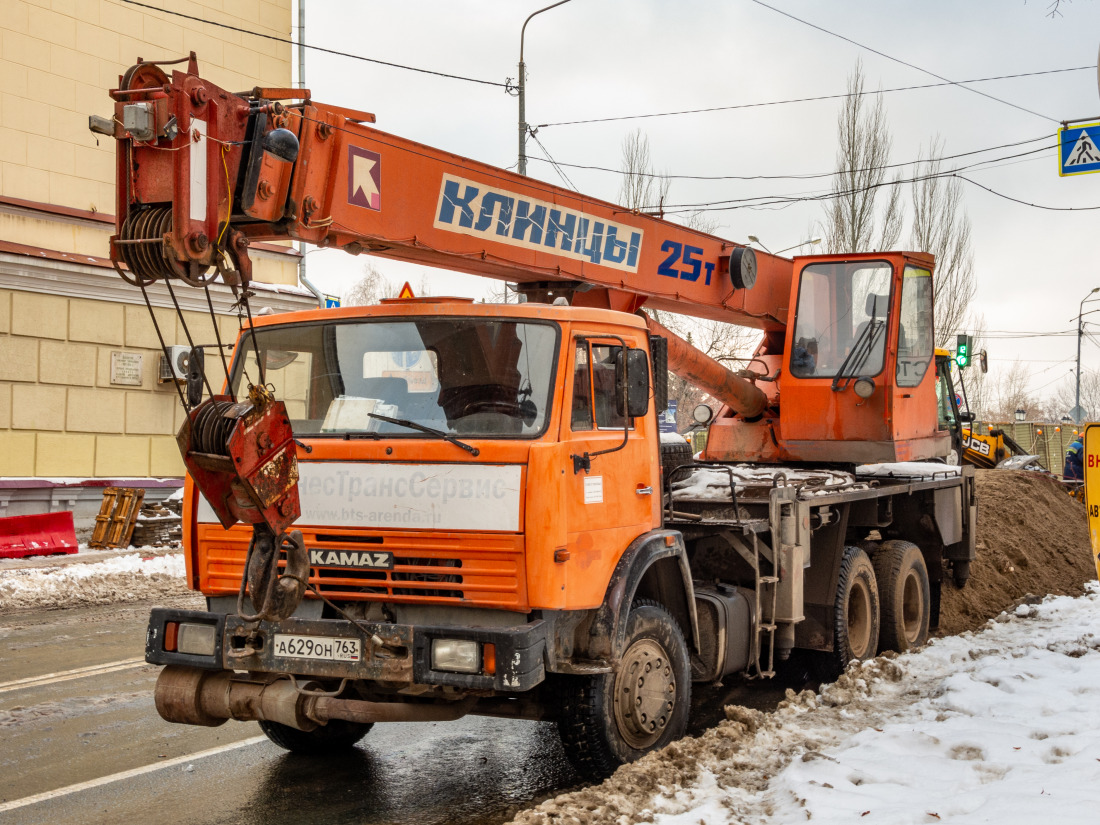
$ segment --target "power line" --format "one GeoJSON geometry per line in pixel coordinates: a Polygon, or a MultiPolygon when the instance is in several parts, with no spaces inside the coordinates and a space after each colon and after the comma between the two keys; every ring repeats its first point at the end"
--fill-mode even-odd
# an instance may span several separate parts
{"type": "Polygon", "coordinates": [[[303,44],[291,39],[266,34],[240,27],[163,8],[134,0],[119,0],[123,3],[214,26],[293,46],[300,46],[320,52],[390,67],[441,77],[508,89],[508,84],[405,65],[308,44],[303,44]]]}
{"type": "Polygon", "coordinates": [[[566,184],[575,191],[580,192],[577,188],[560,167],[558,163],[553,159],[549,152],[538,137],[535,130],[529,130],[529,134],[533,138],[555,170],[566,184]]]}
{"type": "Polygon", "coordinates": [[[751,0],[756,4],[810,27],[892,61],[916,70],[950,84],[1027,113],[1055,122],[1061,122],[1057,119],[1047,116],[981,91],[964,85],[960,82],[951,80],[933,72],[870,47],[781,10],[759,0],[751,0]]]}
{"type": "MultiPolygon", "coordinates": [[[[956,173],[972,167],[965,167],[923,175],[916,175],[907,179],[896,179],[892,181],[885,181],[867,186],[839,191],[827,191],[821,190],[819,194],[769,195],[706,202],[669,205],[667,209],[673,213],[701,209],[718,209],[737,208],[755,201],[762,201],[766,203],[781,203],[829,200],[870,191],[874,189],[947,177],[957,177],[968,182],[973,182],[956,173]]],[[[987,161],[981,161],[970,166],[977,166],[987,163],[1033,154],[1044,151],[1051,147],[1041,147],[1029,151],[987,161]]],[[[917,161],[916,165],[925,161],[917,161]]]]}
{"type": "Polygon", "coordinates": [[[613,116],[538,124],[537,128],[579,125],[640,119],[646,119],[756,108],[841,99],[853,96],[860,96],[953,86],[968,83],[987,82],[1086,70],[1095,71],[1096,65],[1084,66],[970,79],[962,81],[948,81],[936,83],[913,85],[870,91],[815,96],[772,101],[640,114],[613,116]]]}
{"type": "MultiPolygon", "coordinates": [[[[832,177],[836,174],[835,170],[830,172],[790,175],[697,175],[671,174],[652,172],[641,172],[633,173],[640,177],[663,178],[679,180],[721,181],[790,180],[808,180],[832,177]]],[[[931,159],[924,158],[913,161],[895,163],[861,169],[845,170],[846,172],[857,173],[910,166],[935,160],[943,161],[956,159],[1006,148],[1013,148],[1053,137],[1050,133],[1035,138],[931,159]]],[[[623,174],[623,170],[600,166],[557,162],[560,166],[582,170],[607,172],[619,175],[623,174]]],[[[995,162],[1003,159],[998,158],[986,162],[995,162]]]]}

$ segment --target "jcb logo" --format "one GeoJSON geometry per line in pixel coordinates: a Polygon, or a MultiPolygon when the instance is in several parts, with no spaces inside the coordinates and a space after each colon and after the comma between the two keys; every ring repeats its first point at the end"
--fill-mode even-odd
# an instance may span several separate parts
{"type": "Polygon", "coordinates": [[[982,455],[988,455],[990,451],[990,445],[987,443],[974,438],[964,439],[964,446],[968,449],[974,450],[982,455]]]}

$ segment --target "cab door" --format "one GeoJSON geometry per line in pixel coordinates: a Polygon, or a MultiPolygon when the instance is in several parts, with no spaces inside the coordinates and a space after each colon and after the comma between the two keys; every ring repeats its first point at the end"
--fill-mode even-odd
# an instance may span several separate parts
{"type": "Polygon", "coordinates": [[[582,575],[571,577],[572,608],[600,605],[609,576],[625,548],[639,535],[660,525],[660,498],[656,424],[652,411],[643,417],[625,418],[616,404],[616,363],[623,348],[623,340],[595,335],[575,335],[571,350],[571,380],[566,395],[568,401],[562,423],[562,441],[569,445],[569,463],[565,468],[564,517],[566,521],[567,547],[573,569],[582,575]]]}

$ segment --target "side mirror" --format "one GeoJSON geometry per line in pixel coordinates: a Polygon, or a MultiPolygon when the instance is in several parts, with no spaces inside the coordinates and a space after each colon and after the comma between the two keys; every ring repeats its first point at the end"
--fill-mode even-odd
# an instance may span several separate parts
{"type": "Polygon", "coordinates": [[[976,414],[971,411],[960,411],[958,415],[959,421],[963,423],[973,423],[976,418],[976,414]]]}
{"type": "Polygon", "coordinates": [[[714,413],[712,409],[707,404],[699,404],[692,410],[692,418],[696,425],[701,426],[706,426],[713,419],[714,413]]]}
{"type": "Polygon", "coordinates": [[[618,408],[621,414],[628,417],[642,417],[649,411],[650,387],[648,357],[643,349],[628,349],[619,353],[616,362],[616,381],[618,408]]]}

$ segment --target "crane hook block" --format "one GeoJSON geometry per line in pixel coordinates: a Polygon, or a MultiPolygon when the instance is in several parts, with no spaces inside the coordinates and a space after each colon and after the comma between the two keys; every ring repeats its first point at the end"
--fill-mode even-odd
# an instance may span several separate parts
{"type": "Polygon", "coordinates": [[[214,511],[223,527],[228,529],[239,521],[252,524],[266,524],[275,536],[282,534],[300,515],[296,448],[288,414],[283,401],[277,401],[263,387],[252,387],[247,400],[237,401],[227,396],[214,396],[190,411],[177,436],[177,442],[188,472],[214,511]]]}

